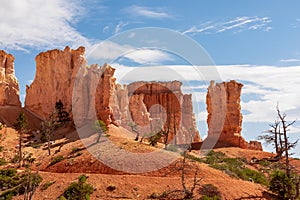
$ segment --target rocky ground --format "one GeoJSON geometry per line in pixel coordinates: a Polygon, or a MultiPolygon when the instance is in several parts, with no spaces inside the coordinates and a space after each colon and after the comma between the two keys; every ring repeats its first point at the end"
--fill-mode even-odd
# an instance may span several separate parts
{"type": "MultiPolygon", "coordinates": [[[[45,182],[54,181],[55,183],[45,190],[38,188],[33,199],[55,199],[60,196],[70,183],[76,181],[80,174],[85,174],[89,177],[87,182],[93,185],[95,190],[90,199],[149,199],[152,194],[160,194],[177,190],[182,188],[181,181],[181,171],[175,170],[176,166],[176,162],[154,172],[142,173],[139,174],[122,172],[108,167],[100,162],[84,148],[83,144],[69,128],[59,130],[57,136],[61,135],[66,137],[60,139],[58,137],[51,151],[53,155],[49,156],[45,147],[34,144],[25,147],[24,150],[32,153],[36,159],[35,163],[39,165],[34,169],[38,169],[40,174],[43,178],[42,186],[45,182]],[[52,159],[58,156],[62,156],[66,159],[54,165],[48,166],[52,159]],[[115,186],[115,190],[111,191],[106,190],[110,186],[115,186]],[[60,152],[56,152],[62,143],[65,143],[61,148],[60,152]]],[[[206,164],[193,161],[189,161],[189,169],[199,167],[198,177],[201,181],[200,184],[205,184],[209,183],[217,186],[221,193],[223,199],[272,199],[266,187],[252,182],[233,178],[221,171],[211,168],[206,164]]],[[[157,151],[157,148],[149,146],[149,144],[134,141],[134,134],[117,127],[111,126],[107,136],[115,145],[129,152],[142,153],[147,153],[157,151]]],[[[1,131],[1,140],[0,145],[5,147],[0,156],[7,160],[11,159],[15,155],[18,142],[17,134],[15,130],[8,128],[1,131]]],[[[253,157],[262,158],[273,156],[272,154],[265,152],[235,148],[223,148],[215,150],[224,152],[230,157],[242,157],[249,160],[253,157]]],[[[192,182],[194,173],[192,170],[186,174],[187,182],[192,182]]],[[[194,151],[189,154],[199,157],[202,153],[198,151],[194,151]]],[[[292,161],[299,165],[299,161],[292,161]]],[[[22,199],[22,197],[15,197],[15,199],[22,199]]],[[[180,156],[177,160],[183,159],[180,156]]],[[[197,190],[196,197],[199,197],[197,190]]],[[[255,165],[250,167],[255,169],[255,165]]]]}

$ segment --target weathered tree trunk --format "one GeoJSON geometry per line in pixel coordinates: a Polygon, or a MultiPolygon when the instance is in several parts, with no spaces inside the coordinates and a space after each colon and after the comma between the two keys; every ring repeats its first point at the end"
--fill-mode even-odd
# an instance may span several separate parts
{"type": "Polygon", "coordinates": [[[19,167],[22,167],[22,143],[23,133],[21,129],[19,132],[20,139],[19,137],[19,167]]]}

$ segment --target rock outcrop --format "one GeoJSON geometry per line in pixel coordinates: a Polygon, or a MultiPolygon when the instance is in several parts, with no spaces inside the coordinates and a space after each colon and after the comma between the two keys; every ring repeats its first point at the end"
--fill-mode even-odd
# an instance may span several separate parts
{"type": "Polygon", "coordinates": [[[57,49],[43,52],[36,56],[36,74],[34,80],[30,86],[27,86],[26,91],[25,109],[30,111],[38,117],[42,119],[46,118],[54,111],[55,103],[60,100],[61,100],[65,107],[67,111],[71,111],[73,86],[76,76],[76,74],[81,66],[86,65],[86,60],[84,56],[85,51],[84,47],[80,47],[76,50],[71,50],[68,46],[62,51],[57,49]]]}
{"type": "Polygon", "coordinates": [[[177,81],[169,82],[137,82],[127,85],[122,86],[116,83],[116,79],[114,76],[115,69],[106,64],[102,66],[95,65],[87,66],[87,62],[84,56],[84,48],[81,47],[76,50],[72,50],[67,46],[63,51],[59,50],[53,50],[41,53],[36,58],[36,75],[32,84],[28,86],[26,92],[25,109],[40,118],[45,119],[53,112],[57,101],[61,100],[66,110],[71,113],[76,125],[80,127],[82,125],[97,119],[104,121],[107,125],[112,123],[126,128],[130,130],[129,122],[136,124],[141,134],[149,134],[160,127],[169,130],[168,140],[170,141],[174,139],[174,143],[189,143],[194,140],[200,141],[193,112],[191,95],[182,94],[181,89],[181,82],[177,81]],[[191,134],[195,134],[195,138],[191,138],[191,134]]]}
{"type": "Polygon", "coordinates": [[[241,111],[240,100],[241,90],[243,85],[233,80],[229,82],[224,82],[215,84],[214,81],[211,81],[208,91],[206,99],[208,116],[207,120],[208,126],[208,138],[203,142],[210,143],[207,141],[216,141],[215,147],[240,147],[246,149],[251,149],[262,150],[261,143],[254,141],[246,142],[244,138],[241,136],[242,124],[242,116],[241,111]]]}
{"type": "Polygon", "coordinates": [[[182,83],[178,81],[173,81],[171,82],[135,82],[128,85],[129,105],[129,109],[132,119],[135,123],[137,125],[144,128],[144,132],[148,131],[149,132],[162,128],[165,130],[169,130],[168,141],[177,144],[188,144],[200,140],[199,134],[196,127],[195,117],[193,111],[191,95],[183,94],[181,91],[181,87],[182,83]],[[191,137],[192,134],[195,137],[191,137]]]}
{"type": "Polygon", "coordinates": [[[12,106],[16,106],[21,107],[21,103],[19,99],[19,85],[14,72],[14,56],[10,54],[8,54],[4,51],[0,49],[0,106],[5,106],[7,105],[12,106]]]}

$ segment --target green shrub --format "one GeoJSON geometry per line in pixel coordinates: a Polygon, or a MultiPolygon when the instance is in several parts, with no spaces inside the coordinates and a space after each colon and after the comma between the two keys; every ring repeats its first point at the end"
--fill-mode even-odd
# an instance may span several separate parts
{"type": "Polygon", "coordinates": [[[48,181],[42,185],[41,190],[46,190],[57,181],[48,181]]]}
{"type": "Polygon", "coordinates": [[[205,163],[209,164],[209,166],[218,170],[220,170],[232,177],[239,178],[244,180],[251,181],[264,185],[268,185],[268,182],[264,174],[260,172],[253,170],[250,169],[245,166],[246,161],[245,158],[228,158],[224,153],[220,152],[218,152],[210,151],[207,155],[204,161],[205,163]]]}
{"type": "Polygon", "coordinates": [[[87,178],[85,175],[81,175],[78,179],[78,182],[75,182],[71,183],[65,191],[63,195],[63,197],[67,199],[78,200],[88,200],[90,199],[90,195],[92,194],[94,190],[93,186],[87,183],[86,182],[87,178]]]}
{"type": "Polygon", "coordinates": [[[160,132],[156,133],[156,134],[151,136],[150,138],[149,136],[149,142],[151,146],[156,146],[157,142],[162,138],[163,134],[160,132]]]}
{"type": "Polygon", "coordinates": [[[269,186],[269,189],[273,192],[277,194],[280,199],[291,199],[291,198],[295,193],[296,191],[295,186],[293,182],[287,175],[285,172],[278,170],[276,171],[274,171],[271,175],[269,186]]]}
{"type": "Polygon", "coordinates": [[[77,147],[73,147],[71,151],[71,153],[75,153],[81,150],[77,147]]]}
{"type": "Polygon", "coordinates": [[[246,168],[242,170],[243,177],[245,177],[242,179],[246,180],[247,179],[256,183],[258,183],[264,185],[268,185],[268,181],[264,175],[263,173],[253,170],[249,169],[250,168],[246,168]]]}
{"type": "Polygon", "coordinates": [[[19,194],[24,194],[25,190],[27,187],[27,191],[31,191],[33,188],[38,186],[42,180],[41,176],[37,174],[33,174],[30,172],[26,170],[25,173],[18,174],[16,170],[17,169],[3,169],[1,170],[0,171],[0,188],[2,188],[6,191],[0,195],[0,199],[11,199],[13,195],[14,196],[18,195],[19,194]]]}
{"type": "Polygon", "coordinates": [[[19,162],[19,155],[17,154],[12,158],[11,163],[15,163],[14,164],[19,162]]]}
{"type": "Polygon", "coordinates": [[[264,167],[268,167],[272,164],[270,162],[264,159],[262,160],[261,160],[257,163],[260,165],[264,167]]]}
{"type": "Polygon", "coordinates": [[[7,163],[5,159],[1,158],[0,159],[0,166],[6,165],[7,163]]]}
{"type": "Polygon", "coordinates": [[[213,164],[222,162],[225,157],[225,154],[222,152],[216,152],[212,150],[206,155],[206,158],[205,163],[208,164],[213,164]]]}
{"type": "Polygon", "coordinates": [[[43,145],[41,144],[32,144],[31,147],[37,149],[38,149],[43,145]]]}
{"type": "Polygon", "coordinates": [[[199,190],[199,194],[203,195],[202,196],[201,200],[220,200],[221,198],[221,194],[217,187],[211,184],[206,184],[202,186],[199,190]]]}
{"type": "Polygon", "coordinates": [[[51,166],[55,164],[60,162],[65,159],[63,156],[57,156],[53,158],[50,163],[49,166],[51,166]]]}

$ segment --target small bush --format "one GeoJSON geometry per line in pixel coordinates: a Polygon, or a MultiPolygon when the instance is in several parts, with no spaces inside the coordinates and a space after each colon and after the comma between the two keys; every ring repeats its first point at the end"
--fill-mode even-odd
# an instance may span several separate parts
{"type": "Polygon", "coordinates": [[[42,185],[41,190],[46,190],[57,181],[48,181],[42,185]]]}
{"type": "Polygon", "coordinates": [[[264,175],[263,173],[253,170],[246,168],[242,170],[243,178],[245,180],[247,179],[256,183],[258,183],[264,185],[268,185],[268,181],[264,175]]]}
{"type": "Polygon", "coordinates": [[[90,199],[90,195],[92,194],[94,190],[93,186],[87,183],[86,182],[87,178],[85,175],[81,175],[78,179],[78,182],[75,182],[71,183],[65,191],[63,195],[64,196],[59,198],[62,198],[76,200],[88,200],[90,199]]]}
{"type": "Polygon", "coordinates": [[[19,162],[19,155],[17,154],[12,158],[11,163],[15,163],[14,164],[19,162]]]}
{"type": "Polygon", "coordinates": [[[221,200],[221,194],[217,187],[211,184],[206,184],[202,186],[199,190],[199,194],[203,195],[202,196],[201,200],[221,200]]]}
{"type": "Polygon", "coordinates": [[[37,149],[38,149],[43,145],[41,144],[32,144],[31,147],[37,149]]]}
{"type": "Polygon", "coordinates": [[[206,155],[206,158],[205,163],[209,164],[213,164],[223,162],[221,161],[225,158],[225,154],[222,152],[216,152],[212,150],[206,155]]]}
{"type": "Polygon", "coordinates": [[[75,153],[81,150],[77,147],[73,147],[71,151],[71,153],[75,153]]]}
{"type": "Polygon", "coordinates": [[[285,172],[277,170],[278,171],[274,171],[271,175],[270,183],[269,184],[269,189],[273,192],[277,194],[280,199],[291,199],[291,197],[295,194],[296,190],[295,186],[293,182],[287,175],[285,172]]]}
{"type": "Polygon", "coordinates": [[[49,166],[51,166],[55,164],[60,162],[65,159],[63,156],[57,156],[53,158],[50,163],[49,166]]]}
{"type": "Polygon", "coordinates": [[[1,153],[4,149],[4,146],[0,146],[0,151],[1,153]]]}
{"type": "Polygon", "coordinates": [[[6,160],[5,160],[2,158],[0,158],[0,166],[6,165],[7,164],[6,160]]]}
{"type": "Polygon", "coordinates": [[[116,188],[116,186],[114,185],[109,185],[106,189],[107,191],[111,191],[110,192],[115,190],[116,188]]]}
{"type": "Polygon", "coordinates": [[[257,163],[260,165],[264,167],[268,167],[272,164],[270,162],[264,159],[262,160],[261,160],[257,163]]]}
{"type": "Polygon", "coordinates": [[[149,142],[151,146],[156,146],[157,142],[162,138],[163,134],[160,132],[156,133],[156,134],[151,136],[150,138],[149,136],[149,142]]]}

